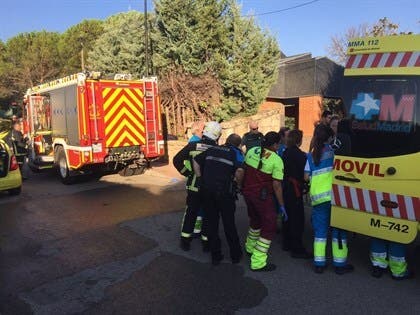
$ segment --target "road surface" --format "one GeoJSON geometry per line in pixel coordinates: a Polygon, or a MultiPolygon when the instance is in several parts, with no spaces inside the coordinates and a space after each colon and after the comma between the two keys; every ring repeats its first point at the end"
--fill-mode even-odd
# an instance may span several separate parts
{"type": "MultiPolygon", "coordinates": [[[[282,251],[279,237],[272,244],[270,260],[278,266],[276,271],[269,273],[254,273],[249,270],[248,257],[238,265],[232,265],[227,259],[219,266],[212,266],[208,255],[201,252],[200,241],[194,240],[191,252],[183,252],[178,247],[180,224],[183,212],[185,194],[182,179],[168,166],[154,169],[141,176],[125,177],[110,175],[99,179],[85,180],[70,186],[62,185],[52,173],[34,174],[25,182],[22,195],[17,197],[0,194],[0,225],[1,237],[0,268],[0,314],[242,314],[398,314],[420,314],[420,278],[400,282],[394,281],[387,275],[378,280],[369,276],[368,239],[359,235],[350,238],[350,259],[356,268],[355,273],[337,276],[331,266],[321,275],[313,273],[310,261],[291,259],[287,252],[282,251]]],[[[240,199],[237,211],[238,228],[243,242],[247,231],[247,218],[244,203],[240,199]]],[[[418,242],[409,247],[409,263],[420,276],[420,254],[416,247],[418,242]]],[[[311,247],[311,231],[308,219],[305,243],[311,247]]],[[[222,240],[226,255],[226,241],[222,240]]]]}

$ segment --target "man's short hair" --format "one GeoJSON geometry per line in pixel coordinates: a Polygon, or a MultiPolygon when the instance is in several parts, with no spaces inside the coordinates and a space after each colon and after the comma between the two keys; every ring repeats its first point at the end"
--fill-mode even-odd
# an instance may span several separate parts
{"type": "Polygon", "coordinates": [[[226,145],[231,145],[237,147],[239,147],[240,146],[242,141],[241,137],[237,134],[233,133],[228,136],[226,140],[226,145]]]}
{"type": "Polygon", "coordinates": [[[303,132],[300,130],[294,129],[296,130],[290,130],[287,137],[286,142],[287,147],[290,147],[301,144],[303,136],[303,132]]]}
{"type": "Polygon", "coordinates": [[[329,110],[324,110],[321,116],[322,118],[326,118],[327,116],[331,116],[332,114],[333,113],[329,110]]]}

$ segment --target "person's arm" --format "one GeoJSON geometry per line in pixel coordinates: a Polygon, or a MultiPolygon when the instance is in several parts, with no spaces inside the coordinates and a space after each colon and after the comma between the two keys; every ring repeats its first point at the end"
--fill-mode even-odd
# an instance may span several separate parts
{"type": "Polygon", "coordinates": [[[273,180],[273,186],[275,197],[276,197],[278,202],[280,206],[280,207],[284,207],[284,202],[282,190],[282,181],[280,180],[273,180]]]}
{"type": "Polygon", "coordinates": [[[181,175],[188,177],[192,172],[185,167],[184,162],[184,161],[189,159],[189,153],[194,145],[195,145],[195,143],[191,143],[187,145],[176,154],[173,159],[173,164],[174,166],[181,175]]]}
{"type": "Polygon", "coordinates": [[[195,173],[197,177],[201,177],[201,168],[197,161],[194,158],[193,161],[193,167],[194,173],[195,173]]]}
{"type": "Polygon", "coordinates": [[[193,170],[197,177],[201,177],[205,161],[207,154],[208,151],[206,151],[199,154],[193,158],[193,170]]]}
{"type": "Polygon", "coordinates": [[[309,182],[310,180],[311,171],[309,161],[309,157],[308,157],[305,165],[304,172],[304,180],[305,182],[309,182]]]}

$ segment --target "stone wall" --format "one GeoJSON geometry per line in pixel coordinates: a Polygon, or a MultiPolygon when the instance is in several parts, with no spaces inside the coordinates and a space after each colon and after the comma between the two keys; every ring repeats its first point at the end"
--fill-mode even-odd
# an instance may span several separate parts
{"type": "Polygon", "coordinates": [[[252,116],[237,118],[235,118],[227,122],[224,122],[221,124],[223,129],[222,136],[219,143],[224,143],[226,137],[232,133],[236,133],[242,137],[245,133],[249,131],[248,124],[250,120],[258,121],[259,125],[259,130],[264,134],[270,131],[279,131],[280,127],[284,125],[284,106],[277,106],[277,108],[269,110],[261,110],[256,114],[252,116]]]}

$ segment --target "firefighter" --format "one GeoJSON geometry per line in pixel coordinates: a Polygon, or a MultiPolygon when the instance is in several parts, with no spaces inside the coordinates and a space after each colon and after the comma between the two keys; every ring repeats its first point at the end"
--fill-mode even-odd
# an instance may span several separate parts
{"type": "Polygon", "coordinates": [[[241,142],[240,136],[233,134],[228,137],[225,145],[212,147],[194,158],[194,169],[198,178],[201,178],[201,191],[204,201],[204,210],[208,228],[208,235],[212,261],[212,265],[217,265],[222,261],[224,257],[221,251],[221,241],[218,234],[220,216],[221,216],[227,241],[230,251],[230,258],[234,264],[239,263],[242,256],[242,252],[235,223],[235,208],[236,187],[234,180],[240,187],[243,176],[243,164],[237,158],[237,153],[233,147],[235,142],[239,142],[236,146],[241,142]]]}
{"type": "MultiPolygon", "coordinates": [[[[204,122],[202,121],[197,121],[193,123],[191,127],[192,135],[189,139],[188,142],[197,142],[201,140],[203,133],[204,126],[204,122]]],[[[200,209],[197,215],[197,217],[194,228],[194,237],[199,237],[201,233],[202,228],[203,214],[203,209],[200,209]]],[[[186,161],[185,166],[190,168],[188,169],[192,171],[192,167],[189,162],[190,161],[186,161]]]]}
{"type": "Polygon", "coordinates": [[[371,240],[370,253],[370,259],[373,267],[372,270],[372,277],[380,278],[389,266],[391,273],[392,279],[397,280],[401,280],[413,278],[414,274],[407,267],[407,263],[405,258],[406,252],[406,246],[403,244],[374,238],[371,240]]]}
{"type": "MultiPolygon", "coordinates": [[[[312,223],[315,235],[314,244],[314,271],[322,274],[326,266],[326,255],[325,255],[331,210],[332,179],[332,175],[334,156],[334,152],[329,144],[334,134],[333,130],[329,126],[321,125],[317,127],[313,140],[313,150],[308,154],[305,169],[305,180],[310,180],[310,195],[313,208],[312,213],[312,223]]],[[[332,243],[333,263],[336,274],[342,275],[342,274],[353,271],[354,267],[347,263],[347,252],[346,235],[345,231],[334,228],[332,230],[332,243]]]]}
{"type": "Polygon", "coordinates": [[[284,171],[283,194],[285,204],[288,214],[288,220],[283,223],[283,250],[290,251],[291,258],[300,258],[305,259],[312,258],[311,254],[307,252],[303,245],[302,238],[304,230],[304,205],[303,200],[304,178],[304,170],[307,158],[305,153],[299,148],[302,143],[303,132],[299,130],[290,130],[286,139],[287,147],[283,154],[284,171]]]}
{"type": "MultiPolygon", "coordinates": [[[[206,124],[203,131],[203,136],[201,140],[197,142],[193,142],[189,143],[174,156],[173,163],[176,169],[187,178],[186,189],[187,187],[186,210],[184,216],[182,225],[180,247],[186,251],[190,250],[190,245],[198,212],[203,204],[199,192],[199,183],[196,176],[192,170],[186,166],[186,161],[192,166],[192,159],[199,154],[211,147],[217,145],[217,141],[221,134],[221,128],[220,124],[214,121],[211,121],[206,124]]],[[[203,251],[209,251],[209,246],[207,236],[207,228],[205,219],[204,218],[201,234],[201,238],[203,247],[203,251]]]]}
{"type": "Polygon", "coordinates": [[[283,163],[280,157],[276,153],[279,148],[280,138],[278,132],[268,132],[263,138],[262,147],[254,147],[246,154],[245,161],[245,173],[242,191],[248,209],[248,213],[250,224],[245,246],[246,251],[251,257],[251,271],[271,271],[277,267],[271,263],[267,263],[268,253],[271,243],[276,233],[277,211],[287,216],[284,206],[282,191],[283,167],[283,163]],[[278,209],[276,209],[275,200],[275,196],[279,204],[278,209]]]}

